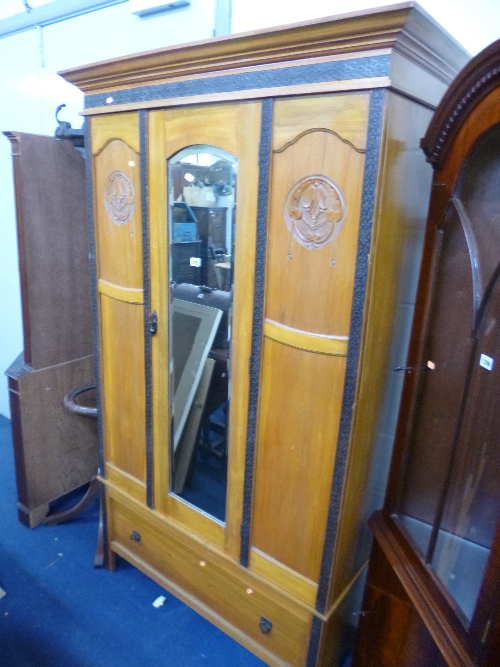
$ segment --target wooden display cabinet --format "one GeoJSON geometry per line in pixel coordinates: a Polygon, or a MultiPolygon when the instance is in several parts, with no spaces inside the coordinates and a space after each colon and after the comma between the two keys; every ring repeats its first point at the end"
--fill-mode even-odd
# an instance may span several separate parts
{"type": "Polygon", "coordinates": [[[500,297],[500,40],[475,57],[459,75],[443,99],[421,144],[435,171],[419,287],[391,474],[384,508],[371,518],[370,525],[375,537],[354,662],[355,667],[411,667],[424,664],[435,667],[494,667],[500,663],[500,488],[497,480],[500,460],[499,416],[500,350],[499,319],[500,297]]]}
{"type": "Polygon", "coordinates": [[[420,257],[416,230],[423,229],[432,174],[417,146],[436,105],[468,55],[413,2],[397,6],[159,50],[66,71],[61,74],[84,91],[89,173],[89,209],[95,246],[95,305],[99,323],[102,476],[106,489],[110,554],[124,557],[273,666],[337,665],[347,652],[369,547],[363,525],[370,468],[400,290],[420,257]],[[203,289],[188,306],[171,295],[170,209],[194,182],[214,188],[215,208],[227,207],[225,256],[219,267],[229,278],[210,296],[230,299],[229,309],[206,307],[203,289]],[[186,481],[173,493],[181,458],[186,481]]]}

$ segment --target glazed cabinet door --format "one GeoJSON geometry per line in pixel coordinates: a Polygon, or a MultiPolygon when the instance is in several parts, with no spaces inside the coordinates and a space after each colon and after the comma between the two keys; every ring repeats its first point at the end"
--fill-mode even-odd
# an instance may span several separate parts
{"type": "Polygon", "coordinates": [[[157,317],[157,333],[151,338],[152,398],[152,430],[154,471],[154,507],[172,521],[236,559],[239,555],[249,387],[249,359],[251,352],[256,236],[258,161],[261,110],[259,101],[244,103],[155,111],[148,114],[149,227],[151,306],[157,317]]]}
{"type": "Polygon", "coordinates": [[[124,113],[92,118],[90,122],[94,203],[94,213],[101,371],[102,414],[105,474],[108,481],[142,502],[146,501],[146,453],[144,334],[143,250],[142,239],[139,120],[138,113],[124,113]]]}
{"type": "Polygon", "coordinates": [[[251,538],[250,565],[253,570],[274,581],[309,604],[315,604],[323,551],[342,401],[351,314],[365,156],[369,97],[365,94],[345,94],[279,100],[275,102],[273,115],[266,273],[260,383],[251,538]]]}
{"type": "Polygon", "coordinates": [[[498,123],[482,135],[471,148],[462,165],[444,215],[436,229],[432,251],[433,271],[427,311],[423,319],[426,323],[412,408],[413,415],[405,451],[405,469],[400,473],[393,515],[410,539],[417,553],[435,578],[437,587],[456,616],[473,656],[483,650],[481,638],[488,634],[492,616],[487,604],[498,591],[498,577],[495,573],[495,538],[500,510],[497,473],[500,460],[498,407],[500,336],[498,324],[500,315],[500,238],[498,230],[498,181],[500,174],[500,127],[498,123]]]}

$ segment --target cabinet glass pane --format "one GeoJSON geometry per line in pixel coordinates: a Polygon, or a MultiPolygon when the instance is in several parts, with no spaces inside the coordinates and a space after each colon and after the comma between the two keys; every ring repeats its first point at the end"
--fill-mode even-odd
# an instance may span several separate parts
{"type": "Polygon", "coordinates": [[[500,175],[500,126],[496,126],[479,140],[471,151],[461,171],[442,231],[441,247],[436,249],[436,269],[423,358],[421,362],[423,378],[415,407],[415,418],[406,461],[406,472],[402,477],[397,517],[420,549],[427,562],[461,611],[465,622],[471,622],[482,585],[500,511],[500,488],[498,484],[500,453],[500,201],[498,186],[500,175]]]}
{"type": "Polygon", "coordinates": [[[500,279],[497,279],[486,304],[476,340],[460,432],[451,465],[431,566],[450,592],[464,613],[467,619],[471,620],[489,555],[500,510],[500,494],[498,484],[498,471],[500,467],[500,414],[499,407],[500,385],[500,329],[498,325],[500,314],[500,279]]]}
{"type": "Polygon", "coordinates": [[[462,171],[455,197],[458,209],[472,232],[478,270],[479,301],[476,319],[474,348],[471,354],[469,372],[463,406],[463,413],[450,466],[448,482],[444,496],[435,545],[431,558],[431,566],[453,596],[468,620],[472,619],[500,511],[500,491],[498,483],[498,473],[500,461],[500,414],[499,407],[500,385],[500,279],[498,275],[500,256],[500,199],[498,187],[500,176],[500,130],[498,126],[480,140],[472,152],[462,171]]]}
{"type": "Polygon", "coordinates": [[[472,267],[465,231],[455,210],[451,209],[440,235],[433,302],[430,315],[420,388],[416,404],[414,427],[412,431],[405,476],[403,480],[398,513],[401,521],[423,554],[427,553],[433,525],[438,515],[440,499],[446,480],[449,460],[459,417],[461,401],[466,381],[468,362],[472,341],[474,306],[472,267]]]}
{"type": "Polygon", "coordinates": [[[451,466],[448,486],[431,564],[433,569],[448,589],[464,613],[467,619],[471,620],[492,543],[500,507],[500,496],[498,488],[498,472],[500,464],[500,413],[498,407],[500,392],[500,364],[494,364],[500,357],[500,332],[497,319],[500,314],[500,280],[497,285],[490,307],[486,313],[474,356],[461,431],[451,466]]]}
{"type": "Polygon", "coordinates": [[[185,148],[168,161],[171,302],[170,307],[170,372],[172,433],[171,442],[171,488],[176,495],[219,520],[225,521],[230,364],[232,289],[235,224],[235,196],[237,169],[237,160],[225,151],[213,146],[197,145],[185,148]]]}

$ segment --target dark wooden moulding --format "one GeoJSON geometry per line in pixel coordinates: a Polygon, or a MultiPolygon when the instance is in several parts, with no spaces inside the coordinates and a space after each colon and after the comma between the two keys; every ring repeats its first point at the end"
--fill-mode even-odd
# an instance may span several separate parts
{"type": "Polygon", "coordinates": [[[15,132],[5,132],[12,145],[22,305],[24,350],[7,370],[11,412],[18,497],[17,507],[20,521],[31,528],[46,520],[51,502],[89,482],[97,473],[98,456],[95,420],[71,413],[63,407],[64,396],[76,387],[94,384],[94,371],[88,237],[86,224],[85,165],[83,157],[68,140],[15,132]]]}
{"type": "MultiPolygon", "coordinates": [[[[463,180],[459,179],[462,168],[482,137],[487,140],[495,130],[497,144],[500,124],[500,39],[475,57],[459,74],[443,98],[421,143],[422,149],[435,170],[417,298],[401,405],[387,493],[383,509],[373,514],[369,522],[374,538],[353,663],[353,667],[496,667],[500,661],[500,517],[496,516],[496,529],[477,601],[470,622],[466,622],[458,607],[399,523],[397,513],[401,500],[401,481],[409,471],[408,444],[419,424],[416,410],[417,398],[426,364],[426,343],[429,334],[436,259],[439,245],[437,240],[451,201],[463,180]]],[[[497,211],[500,207],[500,189],[497,160],[494,175],[485,184],[485,193],[497,211]]],[[[457,419],[457,430],[469,401],[478,406],[482,395],[474,393],[469,374],[457,419]]],[[[483,431],[476,434],[478,439],[498,424],[498,412],[485,410],[483,431]]],[[[491,281],[485,289],[486,298],[491,293],[498,276],[500,257],[496,257],[491,281]]],[[[474,343],[479,335],[476,324],[470,337],[474,343]]],[[[478,321],[485,309],[482,305],[478,310],[478,321]]],[[[454,481],[448,476],[446,489],[454,481]]],[[[429,477],[436,472],[429,466],[429,477]]],[[[495,447],[500,446],[497,435],[495,447]]]]}

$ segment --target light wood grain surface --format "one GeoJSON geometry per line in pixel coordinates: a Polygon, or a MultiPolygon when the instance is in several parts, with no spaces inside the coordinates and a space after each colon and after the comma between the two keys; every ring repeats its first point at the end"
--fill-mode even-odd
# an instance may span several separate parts
{"type": "Polygon", "coordinates": [[[168,527],[149,512],[139,510],[109,488],[110,502],[110,533],[112,550],[124,557],[239,641],[252,650],[269,664],[278,667],[300,667],[304,664],[311,619],[311,613],[268,587],[242,568],[223,559],[168,527]],[[269,634],[263,635],[259,626],[261,616],[269,620],[274,626],[269,634]],[[140,535],[140,541],[131,541],[130,536],[135,529],[140,535]]]}
{"type": "Polygon", "coordinates": [[[343,390],[345,367],[345,358],[306,352],[265,339],[262,364],[264,370],[260,394],[259,422],[252,529],[252,545],[288,568],[314,582],[318,581],[326,523],[343,390]]]}
{"type": "Polygon", "coordinates": [[[367,119],[367,96],[362,94],[344,95],[348,99],[342,104],[333,96],[327,98],[332,101],[331,109],[320,97],[320,108],[324,114],[308,113],[315,105],[309,99],[287,100],[276,102],[273,130],[273,152],[270,189],[268,246],[266,276],[266,318],[301,331],[327,335],[349,336],[352,294],[358,233],[364,154],[357,151],[348,141],[347,137],[355,138],[359,147],[364,148],[367,119]],[[286,199],[293,186],[302,179],[317,174],[327,176],[340,188],[346,200],[347,214],[343,228],[331,243],[319,249],[310,250],[299,244],[291,235],[284,220],[286,199]],[[357,133],[352,130],[354,121],[348,111],[357,107],[355,120],[358,124],[357,133]]]}
{"type": "Polygon", "coordinates": [[[146,458],[144,324],[142,238],[138,113],[91,119],[91,145],[93,157],[94,212],[96,233],[97,272],[99,296],[99,325],[101,352],[102,403],[103,436],[106,473],[132,495],[145,501],[146,458]],[[108,178],[116,172],[123,174],[132,183],[134,200],[130,218],[124,222],[113,219],[106,206],[108,178]]]}
{"type": "Polygon", "coordinates": [[[148,187],[151,194],[148,201],[149,212],[150,294],[151,309],[157,312],[158,326],[156,335],[151,338],[152,373],[152,405],[153,419],[152,426],[154,477],[153,487],[155,508],[165,508],[169,492],[170,449],[169,444],[170,423],[168,362],[169,356],[169,337],[168,308],[170,295],[169,274],[169,255],[167,213],[167,161],[165,153],[165,124],[163,111],[148,113],[148,187]]]}
{"type": "Polygon", "coordinates": [[[145,391],[143,309],[142,305],[131,304],[101,295],[100,300],[102,384],[103,424],[105,459],[119,469],[141,482],[145,482],[146,469],[145,454],[145,391]]]}
{"type": "MultiPolygon", "coordinates": [[[[281,579],[283,585],[298,588],[291,571],[317,584],[322,555],[343,391],[357,244],[369,98],[361,93],[334,97],[281,100],[275,104],[266,278],[266,290],[264,335],[252,529],[252,547],[282,566],[281,579]],[[344,225],[334,241],[318,249],[308,249],[293,238],[285,222],[285,204],[288,194],[298,181],[312,175],[323,175],[332,180],[343,193],[348,211],[344,225]]],[[[310,597],[310,586],[302,586],[302,595],[310,597]]]]}
{"type": "Polygon", "coordinates": [[[105,147],[109,142],[118,138],[125,143],[137,154],[140,152],[140,146],[138,122],[138,117],[136,113],[115,113],[111,116],[100,116],[91,121],[92,145],[92,152],[94,156],[98,155],[105,147]]]}
{"type": "Polygon", "coordinates": [[[143,289],[142,259],[141,195],[140,190],[139,156],[120,139],[114,139],[102,150],[94,160],[94,179],[97,258],[99,278],[115,285],[135,289],[143,289]],[[118,170],[129,178],[134,190],[134,200],[133,210],[130,220],[124,224],[116,224],[110,217],[105,206],[105,201],[108,178],[118,170]]]}

